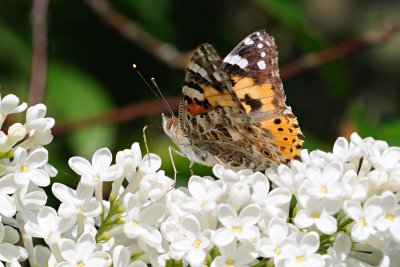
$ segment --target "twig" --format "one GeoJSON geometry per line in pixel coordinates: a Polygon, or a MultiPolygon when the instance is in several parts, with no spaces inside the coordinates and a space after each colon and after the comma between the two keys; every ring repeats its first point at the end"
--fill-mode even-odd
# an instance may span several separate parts
{"type": "MultiPolygon", "coordinates": [[[[160,104],[160,100],[157,99],[143,102],[112,110],[93,116],[61,123],[57,125],[53,129],[53,133],[57,135],[61,135],[84,128],[90,127],[102,123],[119,123],[132,120],[151,115],[158,114],[166,111],[164,106],[160,104]]],[[[174,97],[168,98],[166,100],[171,109],[175,110],[178,108],[179,102],[180,97],[174,97]]]]}
{"type": "Polygon", "coordinates": [[[28,101],[31,105],[37,103],[42,102],[43,98],[46,80],[47,66],[47,22],[46,20],[49,0],[34,0],[32,8],[32,51],[33,49],[32,59],[31,76],[28,101]]]}
{"type": "Polygon", "coordinates": [[[91,8],[111,26],[118,31],[124,36],[135,43],[139,46],[170,66],[170,67],[182,69],[185,68],[186,64],[189,59],[190,53],[181,53],[171,45],[156,38],[148,33],[141,27],[115,9],[105,0],[84,0],[91,8]]]}
{"type": "MultiPolygon", "coordinates": [[[[368,34],[365,34],[319,52],[306,55],[281,68],[281,76],[283,80],[290,78],[306,70],[317,67],[355,52],[362,48],[382,42],[390,37],[399,30],[400,24],[396,23],[368,34]]],[[[145,116],[157,114],[167,111],[165,107],[159,104],[159,100],[144,102],[113,110],[91,117],[76,120],[71,122],[59,123],[54,129],[55,134],[64,134],[68,132],[95,125],[99,123],[115,123],[137,119],[145,116]]],[[[178,109],[179,96],[167,99],[167,100],[172,109],[178,109]]]]}
{"type": "Polygon", "coordinates": [[[308,54],[284,66],[280,70],[281,78],[284,80],[294,76],[309,69],[314,68],[338,59],[342,58],[347,55],[359,50],[365,47],[380,43],[386,40],[399,30],[400,23],[396,23],[389,26],[380,29],[357,37],[343,42],[337,45],[330,47],[318,52],[308,54]]]}

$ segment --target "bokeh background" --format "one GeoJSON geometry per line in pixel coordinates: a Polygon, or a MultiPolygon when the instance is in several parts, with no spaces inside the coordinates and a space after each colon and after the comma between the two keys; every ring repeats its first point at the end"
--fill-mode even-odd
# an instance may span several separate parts
{"type": "MultiPolygon", "coordinates": [[[[162,103],[158,101],[152,91],[130,66],[135,63],[147,81],[154,76],[161,91],[174,107],[181,92],[185,65],[195,47],[204,42],[211,42],[223,57],[243,38],[252,32],[262,28],[275,37],[279,52],[279,61],[283,76],[288,105],[292,107],[306,136],[304,146],[308,149],[320,149],[329,151],[338,135],[347,137],[356,130],[363,138],[369,136],[385,140],[391,145],[400,145],[400,35],[397,31],[400,18],[400,1],[377,0],[251,0],[247,1],[235,0],[74,0],[44,0],[0,0],[0,88],[2,95],[12,93],[33,104],[40,100],[48,106],[48,115],[55,118],[54,141],[48,146],[51,163],[60,171],[57,180],[72,186],[78,179],[67,165],[68,158],[76,154],[89,158],[100,147],[109,147],[113,153],[131,146],[132,142],[140,142],[144,154],[142,130],[145,125],[149,150],[163,157],[163,167],[169,175],[173,175],[167,147],[172,144],[161,128],[162,103]],[[37,48],[43,48],[47,69],[32,67],[34,40],[39,40],[37,48]],[[44,77],[43,97],[32,97],[32,74],[44,77]],[[45,38],[40,39],[40,34],[45,32],[45,38]],[[46,21],[40,24],[41,15],[46,21]]],[[[173,156],[179,171],[179,182],[184,184],[189,172],[187,159],[173,156]]],[[[202,175],[211,174],[210,168],[194,165],[194,173],[202,175]]]]}

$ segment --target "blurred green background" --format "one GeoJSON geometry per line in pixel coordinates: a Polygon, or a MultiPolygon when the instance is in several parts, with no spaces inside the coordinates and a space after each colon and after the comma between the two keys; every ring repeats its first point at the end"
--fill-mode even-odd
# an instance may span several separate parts
{"type": "MultiPolygon", "coordinates": [[[[316,52],[369,32],[378,33],[387,26],[399,23],[400,1],[374,0],[254,0],[250,1],[230,0],[118,0],[114,1],[94,0],[50,0],[47,13],[48,68],[43,102],[48,106],[48,115],[56,119],[56,128],[68,122],[100,114],[104,112],[156,99],[152,92],[130,67],[135,62],[146,79],[154,76],[165,97],[180,95],[184,74],[181,62],[175,62],[178,67],[166,63],[130,39],[123,36],[121,27],[112,27],[109,22],[99,15],[98,10],[103,10],[105,15],[120,14],[159,41],[167,43],[185,56],[202,42],[211,42],[223,57],[244,37],[254,31],[262,28],[275,37],[279,52],[279,62],[282,67],[311,52],[316,52]],[[106,9],[93,9],[107,3],[106,9]]],[[[293,109],[306,136],[304,148],[330,150],[337,136],[343,135],[347,137],[355,130],[363,137],[370,136],[388,141],[390,145],[400,145],[400,33],[394,33],[386,40],[356,51],[340,59],[303,71],[283,81],[288,103],[293,109]]],[[[161,129],[161,117],[159,113],[119,122],[117,114],[110,123],[100,123],[90,126],[84,124],[77,130],[66,132],[58,131],[49,147],[50,162],[60,170],[57,180],[71,185],[77,182],[77,178],[67,164],[68,157],[79,155],[90,158],[94,151],[107,145],[114,153],[131,146],[132,142],[139,141],[145,154],[141,129],[148,124],[147,139],[150,151],[163,156],[163,167],[172,178],[173,173],[168,155],[168,146],[172,144],[161,129]]],[[[28,101],[32,56],[32,7],[34,0],[0,0],[0,82],[2,96],[13,92],[24,101],[28,101]]],[[[188,177],[188,160],[174,156],[181,177],[188,177]]],[[[195,174],[205,175],[211,173],[210,168],[194,165],[195,174]]]]}

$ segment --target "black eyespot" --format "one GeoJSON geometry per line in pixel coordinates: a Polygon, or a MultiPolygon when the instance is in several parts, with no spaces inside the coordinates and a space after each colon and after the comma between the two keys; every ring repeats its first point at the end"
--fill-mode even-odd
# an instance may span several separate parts
{"type": "Polygon", "coordinates": [[[281,123],[281,119],[278,118],[274,120],[275,125],[276,124],[280,124],[281,123]]]}
{"type": "Polygon", "coordinates": [[[261,152],[263,156],[270,158],[271,156],[270,152],[269,151],[265,149],[261,149],[261,152]]]}
{"type": "Polygon", "coordinates": [[[281,132],[283,131],[283,127],[282,129],[281,127],[277,129],[280,133],[281,132]]]}
{"type": "Polygon", "coordinates": [[[245,126],[245,129],[246,131],[251,133],[252,131],[253,133],[253,128],[249,126],[245,126]]]}

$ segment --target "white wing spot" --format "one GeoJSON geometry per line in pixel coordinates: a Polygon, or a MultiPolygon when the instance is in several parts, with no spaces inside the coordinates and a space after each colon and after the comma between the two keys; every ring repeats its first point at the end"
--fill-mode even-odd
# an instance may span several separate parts
{"type": "Polygon", "coordinates": [[[266,64],[264,60],[261,60],[257,62],[257,64],[259,68],[259,69],[263,70],[266,69],[266,64]]]}
{"type": "Polygon", "coordinates": [[[244,41],[244,44],[247,45],[251,45],[255,42],[250,38],[246,38],[244,41]]]}
{"type": "Polygon", "coordinates": [[[247,60],[243,58],[241,58],[240,61],[239,61],[236,63],[239,67],[243,69],[244,68],[248,65],[248,60],[247,60]]]}
{"type": "Polygon", "coordinates": [[[220,82],[221,80],[222,82],[222,78],[219,73],[215,72],[214,71],[213,75],[216,80],[220,82]]]}
{"type": "Polygon", "coordinates": [[[188,69],[192,70],[193,72],[198,73],[205,79],[208,81],[210,81],[210,80],[207,73],[205,69],[201,67],[197,64],[193,62],[191,62],[188,67],[188,69]]]}
{"type": "Polygon", "coordinates": [[[266,55],[266,53],[265,52],[261,52],[261,57],[265,57],[266,55]]]}
{"type": "Polygon", "coordinates": [[[261,43],[260,43],[256,46],[261,49],[262,47],[263,49],[263,44],[261,43]]]}
{"type": "Polygon", "coordinates": [[[232,65],[237,65],[241,68],[245,68],[248,64],[248,60],[243,58],[238,55],[233,55],[228,58],[228,57],[224,59],[224,61],[232,65]]]}

